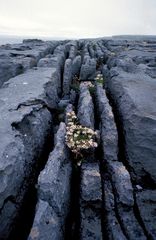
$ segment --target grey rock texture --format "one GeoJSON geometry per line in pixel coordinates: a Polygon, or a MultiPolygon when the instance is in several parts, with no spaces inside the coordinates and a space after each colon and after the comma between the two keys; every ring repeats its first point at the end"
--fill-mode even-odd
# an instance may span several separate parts
{"type": "Polygon", "coordinates": [[[57,79],[58,85],[58,92],[60,95],[61,91],[61,79],[62,63],[60,61],[60,56],[55,56],[54,58],[54,56],[50,58],[43,58],[39,61],[37,66],[39,67],[43,67],[54,68],[56,69],[56,72],[58,80],[57,79]]]}
{"type": "Polygon", "coordinates": [[[41,240],[46,239],[52,239],[57,240],[62,239],[62,235],[60,231],[59,222],[59,220],[57,216],[47,201],[39,200],[36,211],[35,220],[29,236],[28,239],[28,240],[41,239],[41,240]]]}
{"type": "Polygon", "coordinates": [[[52,55],[48,55],[44,58],[40,59],[40,61],[39,61],[37,66],[40,67],[47,67],[56,68],[56,71],[58,79],[58,93],[61,94],[62,82],[62,74],[64,70],[65,57],[66,53],[66,47],[64,45],[61,45],[57,46],[54,50],[54,54],[52,55]]]}
{"type": "Polygon", "coordinates": [[[11,229],[12,221],[13,223],[15,217],[18,213],[18,208],[24,197],[25,193],[29,187],[29,180],[31,177],[33,170],[33,166],[37,165],[36,160],[40,157],[47,138],[51,132],[52,127],[51,122],[52,118],[50,113],[46,107],[51,108],[56,107],[56,97],[53,98],[56,90],[54,77],[55,69],[50,69],[46,68],[46,69],[29,70],[28,72],[11,79],[5,86],[6,87],[0,89],[0,109],[1,113],[0,124],[0,135],[3,140],[0,147],[0,161],[1,177],[0,200],[0,204],[1,212],[0,217],[1,221],[0,232],[1,237],[7,237],[11,229]]]}
{"type": "Polygon", "coordinates": [[[70,100],[71,104],[75,105],[76,103],[77,98],[77,94],[75,90],[71,89],[70,92],[70,100]]]}
{"type": "Polygon", "coordinates": [[[146,239],[146,237],[144,234],[143,230],[137,220],[133,211],[134,202],[133,195],[133,188],[130,180],[130,176],[128,172],[121,162],[114,162],[111,164],[109,164],[109,168],[108,170],[111,176],[113,188],[114,188],[115,196],[115,201],[117,205],[117,209],[120,220],[121,224],[122,222],[122,227],[127,238],[130,239],[146,239]]]}
{"type": "Polygon", "coordinates": [[[77,53],[77,41],[71,41],[69,42],[70,46],[69,53],[69,58],[72,60],[76,57],[77,53]]]}
{"type": "Polygon", "coordinates": [[[117,157],[118,151],[118,136],[116,127],[113,113],[110,105],[106,96],[106,92],[105,91],[100,84],[97,84],[96,89],[96,101],[98,109],[98,114],[101,122],[101,126],[100,130],[101,134],[102,148],[103,148],[104,156],[105,161],[115,161],[119,158],[117,157]]]}
{"type": "Polygon", "coordinates": [[[145,227],[149,238],[154,239],[156,238],[156,224],[155,226],[156,218],[155,212],[156,210],[156,190],[144,190],[142,191],[141,191],[136,194],[136,198],[137,204],[140,214],[142,221],[145,227]]]}
{"type": "Polygon", "coordinates": [[[156,97],[156,36],[118,36],[107,38],[55,41],[44,41],[36,39],[27,39],[21,44],[6,45],[0,46],[0,194],[0,239],[48,239],[84,239],[133,240],[156,239],[156,166],[155,162],[156,150],[156,109],[155,105],[156,97]],[[72,166],[76,159],[66,146],[65,140],[66,130],[66,113],[75,110],[81,125],[92,129],[96,128],[99,134],[98,149],[93,148],[84,152],[83,159],[81,166],[72,166]],[[98,74],[103,74],[105,85],[99,84],[94,78],[98,74]],[[86,86],[94,79],[94,89],[86,86]],[[37,197],[35,193],[35,187],[37,187],[37,197]]]}
{"type": "Polygon", "coordinates": [[[99,169],[99,167],[97,163],[83,163],[82,166],[81,173],[81,177],[80,198],[80,239],[95,239],[102,240],[101,219],[102,194],[101,189],[101,179],[99,169]]]}
{"type": "Polygon", "coordinates": [[[0,59],[0,85],[1,87],[3,83],[10,78],[15,76],[23,72],[23,68],[22,64],[19,63],[6,57],[4,59],[4,57],[0,59]]]}
{"type": "Polygon", "coordinates": [[[132,170],[133,178],[139,181],[147,175],[156,183],[155,154],[156,144],[155,123],[156,109],[154,103],[156,99],[155,97],[156,85],[155,81],[151,78],[143,73],[126,73],[122,71],[116,71],[120,74],[111,78],[107,83],[107,87],[115,103],[119,113],[122,122],[123,132],[124,130],[125,146],[126,156],[128,163],[132,170]]]}
{"type": "Polygon", "coordinates": [[[40,174],[38,181],[38,188],[39,201],[37,205],[35,218],[32,229],[30,235],[28,239],[34,239],[33,237],[34,231],[37,231],[38,235],[35,239],[57,239],[55,240],[63,239],[65,228],[65,221],[69,210],[70,198],[70,183],[72,167],[71,166],[71,162],[69,158],[69,154],[65,142],[65,138],[66,128],[64,123],[61,123],[58,130],[55,140],[55,146],[54,150],[50,154],[48,161],[44,169],[40,174]]]}
{"type": "Polygon", "coordinates": [[[65,62],[64,70],[63,83],[63,92],[64,96],[69,95],[71,83],[72,81],[72,61],[71,59],[67,59],[65,62]]]}
{"type": "Polygon", "coordinates": [[[20,74],[26,70],[35,66],[39,60],[39,59],[43,57],[47,54],[53,51],[57,44],[56,42],[39,42],[41,43],[33,41],[35,42],[28,41],[30,42],[25,42],[22,44],[17,44],[0,46],[0,86],[2,86],[4,82],[8,80],[8,79],[17,75],[20,74]]]}
{"type": "Polygon", "coordinates": [[[80,94],[78,106],[78,113],[77,115],[81,125],[88,127],[92,129],[94,129],[94,107],[93,103],[92,98],[89,91],[87,86],[82,83],[80,85],[80,94]]]}
{"type": "Polygon", "coordinates": [[[127,239],[123,232],[119,222],[118,220],[117,211],[115,207],[115,201],[112,186],[111,182],[107,179],[108,180],[104,180],[103,189],[104,187],[104,209],[105,209],[103,214],[105,215],[105,219],[106,229],[108,239],[112,240],[125,240],[127,239]]]}
{"type": "Polygon", "coordinates": [[[98,110],[99,115],[101,123],[101,138],[104,157],[103,160],[103,164],[106,164],[108,176],[108,178],[104,178],[103,182],[104,192],[104,200],[105,209],[104,214],[106,214],[106,229],[109,239],[142,239],[146,239],[144,232],[133,211],[134,204],[133,189],[128,171],[127,171],[122,162],[118,162],[118,136],[114,118],[111,107],[110,107],[105,91],[100,84],[96,84],[96,99],[98,110]],[[111,228],[111,221],[113,222],[113,226],[111,228]]]}
{"type": "Polygon", "coordinates": [[[76,56],[73,60],[72,65],[72,76],[76,76],[74,75],[79,76],[81,65],[81,56],[80,55],[76,56]]]}
{"type": "Polygon", "coordinates": [[[81,67],[80,76],[80,80],[94,80],[96,71],[96,60],[94,59],[92,59],[88,56],[86,56],[83,63],[81,67]]]}
{"type": "Polygon", "coordinates": [[[111,164],[110,162],[108,171],[110,172],[112,179],[113,184],[116,192],[116,198],[117,203],[122,204],[120,205],[132,207],[134,204],[133,194],[133,190],[131,182],[129,173],[128,172],[121,162],[114,162],[111,164]]]}

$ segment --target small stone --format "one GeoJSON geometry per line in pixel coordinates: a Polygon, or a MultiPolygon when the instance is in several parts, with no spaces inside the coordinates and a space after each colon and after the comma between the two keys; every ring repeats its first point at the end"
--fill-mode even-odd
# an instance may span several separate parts
{"type": "Polygon", "coordinates": [[[136,185],[137,190],[143,190],[143,189],[140,185],[136,185]]]}

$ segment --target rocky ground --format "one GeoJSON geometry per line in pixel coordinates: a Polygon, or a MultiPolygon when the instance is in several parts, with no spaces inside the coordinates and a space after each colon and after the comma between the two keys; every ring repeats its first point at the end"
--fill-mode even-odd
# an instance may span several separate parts
{"type": "Polygon", "coordinates": [[[130,38],[118,37],[118,38],[44,42],[39,40],[26,40],[21,44],[8,45],[0,46],[0,195],[0,239],[21,240],[58,240],[62,239],[85,240],[133,240],[156,239],[156,85],[156,38],[130,38]],[[65,142],[67,118],[65,114],[75,109],[79,121],[83,125],[99,132],[98,147],[87,152],[84,160],[80,166],[76,166],[74,158],[65,142]],[[92,83],[92,87],[87,86],[88,81],[92,83]],[[96,78],[100,73],[100,79],[96,78]]]}

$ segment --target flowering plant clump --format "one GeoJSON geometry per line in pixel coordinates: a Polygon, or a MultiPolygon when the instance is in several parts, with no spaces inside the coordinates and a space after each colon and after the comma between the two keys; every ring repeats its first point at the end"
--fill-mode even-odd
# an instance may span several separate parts
{"type": "Polygon", "coordinates": [[[85,86],[91,88],[89,87],[94,87],[94,86],[91,81],[84,81],[86,82],[82,82],[81,85],[85,86]]]}
{"type": "Polygon", "coordinates": [[[81,85],[86,86],[88,89],[91,95],[93,95],[95,90],[94,86],[95,88],[94,83],[93,85],[91,81],[85,81],[87,82],[82,82],[81,85]]]}
{"type": "Polygon", "coordinates": [[[97,74],[96,78],[95,79],[98,83],[103,84],[104,84],[104,79],[102,74],[97,74]]]}
{"type": "MultiPolygon", "coordinates": [[[[96,132],[95,132],[91,129],[78,124],[77,118],[74,111],[70,111],[72,112],[67,113],[67,117],[66,138],[66,143],[67,145],[74,154],[76,159],[80,158],[83,158],[83,151],[88,149],[97,147],[97,143],[94,140],[97,134],[96,132]]],[[[79,159],[79,164],[81,164],[81,160],[79,159]]]]}

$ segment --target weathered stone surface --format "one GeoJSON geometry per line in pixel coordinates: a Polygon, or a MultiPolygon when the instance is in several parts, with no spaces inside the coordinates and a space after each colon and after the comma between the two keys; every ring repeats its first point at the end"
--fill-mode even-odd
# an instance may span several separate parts
{"type": "Polygon", "coordinates": [[[122,227],[124,229],[125,235],[127,238],[128,239],[132,239],[130,240],[136,239],[143,240],[147,240],[147,238],[142,227],[140,225],[134,215],[133,210],[119,209],[118,208],[118,212],[122,227]]]}
{"type": "Polygon", "coordinates": [[[47,57],[43,58],[41,58],[38,63],[37,66],[40,67],[53,67],[54,60],[51,56],[51,58],[47,57]]]}
{"type": "Polygon", "coordinates": [[[136,218],[133,211],[134,202],[133,195],[133,190],[132,185],[130,180],[130,176],[128,172],[121,162],[113,162],[110,164],[109,162],[108,171],[111,177],[115,196],[115,201],[117,205],[118,216],[119,216],[122,227],[124,230],[124,232],[128,239],[146,239],[146,237],[142,228],[136,218]]]}
{"type": "Polygon", "coordinates": [[[67,118],[68,120],[67,116],[67,113],[71,113],[69,112],[73,111],[73,105],[72,104],[68,104],[65,111],[66,115],[65,121],[66,125],[68,123],[67,118]]]}
{"type": "Polygon", "coordinates": [[[39,196],[39,202],[37,206],[36,213],[33,226],[30,235],[30,240],[32,235],[32,231],[37,228],[38,234],[37,239],[52,239],[52,235],[54,239],[63,239],[65,228],[64,230],[65,225],[65,221],[69,210],[70,198],[70,187],[71,173],[72,169],[70,160],[68,150],[65,143],[65,139],[66,127],[64,123],[61,123],[55,139],[55,148],[51,153],[49,157],[48,161],[44,169],[40,174],[38,181],[39,188],[38,192],[39,196]]]}
{"type": "Polygon", "coordinates": [[[63,92],[64,96],[69,95],[71,82],[72,82],[72,61],[71,59],[67,59],[65,62],[64,70],[63,83],[63,92]]]}
{"type": "Polygon", "coordinates": [[[72,76],[76,76],[74,75],[79,76],[79,74],[81,66],[81,56],[79,55],[77,56],[73,59],[72,66],[72,76]]]}
{"type": "MultiPolygon", "coordinates": [[[[4,140],[3,144],[1,144],[0,151],[0,157],[1,179],[0,198],[1,210],[0,219],[1,223],[0,228],[0,235],[2,239],[8,239],[9,234],[11,231],[15,220],[19,213],[21,205],[23,201],[25,194],[28,190],[34,180],[33,179],[37,173],[34,172],[33,168],[38,169],[39,163],[35,160],[39,160],[42,154],[44,146],[50,134],[52,134],[52,129],[51,114],[45,109],[42,106],[38,107],[34,105],[33,107],[26,107],[22,110],[20,110],[21,113],[14,114],[14,119],[11,115],[9,116],[12,123],[12,126],[11,126],[8,120],[3,126],[3,132],[1,131],[1,136],[4,140]],[[15,123],[16,127],[16,130],[11,130],[15,123]],[[13,121],[17,119],[18,123],[13,121]],[[20,120],[18,115],[20,115],[20,120]]],[[[43,160],[42,158],[40,163],[41,164],[43,160]]],[[[52,141],[52,137],[49,139],[52,141]]]]}
{"type": "Polygon", "coordinates": [[[23,66],[17,62],[14,61],[8,58],[4,58],[0,59],[0,86],[1,88],[2,84],[10,78],[15,76],[23,72],[23,66]]]}
{"type": "Polygon", "coordinates": [[[148,175],[148,177],[156,184],[156,166],[155,162],[156,148],[156,134],[155,130],[156,120],[156,109],[155,104],[156,98],[155,94],[156,90],[156,83],[153,79],[141,72],[135,73],[126,73],[118,69],[117,68],[118,76],[111,77],[107,82],[107,88],[112,97],[115,104],[116,110],[118,111],[120,119],[120,123],[122,127],[125,140],[125,148],[127,161],[131,168],[133,176],[133,179],[139,181],[148,175]]]}
{"type": "Polygon", "coordinates": [[[109,162],[109,161],[113,161],[118,159],[117,155],[118,153],[118,136],[113,113],[108,101],[105,90],[103,89],[101,85],[97,84],[96,89],[96,101],[98,108],[98,112],[101,123],[101,138],[104,156],[104,159],[109,162]]]}
{"type": "Polygon", "coordinates": [[[71,89],[70,92],[70,100],[71,104],[75,105],[76,104],[77,96],[78,95],[75,90],[71,89]]]}
{"type": "Polygon", "coordinates": [[[149,66],[144,64],[140,64],[139,63],[138,68],[146,74],[150,76],[150,77],[155,79],[156,77],[156,66],[155,68],[156,64],[155,62],[154,65],[155,66],[149,66]]]}
{"type": "MultiPolygon", "coordinates": [[[[37,64],[37,62],[35,58],[31,57],[24,57],[20,56],[22,57],[18,57],[16,61],[15,59],[15,63],[17,60],[17,63],[22,65],[23,72],[24,71],[25,71],[36,66],[37,64]]],[[[11,77],[18,75],[18,74],[14,75],[11,77]]]]}
{"type": "Polygon", "coordinates": [[[1,212],[0,217],[1,221],[0,230],[0,236],[7,238],[11,230],[12,224],[17,214],[18,216],[18,208],[22,202],[26,191],[28,190],[30,180],[34,175],[32,167],[39,164],[36,160],[41,156],[43,149],[49,135],[52,137],[51,132],[52,125],[51,120],[51,115],[45,107],[52,108],[56,105],[56,99],[54,99],[54,93],[53,90],[57,89],[54,87],[55,79],[53,76],[55,69],[47,69],[28,70],[28,72],[11,79],[5,86],[5,88],[0,88],[0,110],[1,114],[0,123],[0,135],[3,140],[0,146],[0,166],[1,172],[0,176],[1,180],[0,195],[0,204],[1,212]]]}
{"type": "Polygon", "coordinates": [[[78,106],[78,113],[77,115],[81,125],[94,129],[94,107],[91,95],[90,94],[87,86],[82,83],[80,85],[80,94],[78,106]]]}
{"type": "Polygon", "coordinates": [[[59,129],[54,140],[54,149],[51,153],[45,168],[41,173],[38,182],[38,199],[33,226],[28,239],[58,239],[69,238],[65,234],[70,228],[67,224],[71,222],[71,231],[70,235],[75,236],[80,230],[80,239],[100,239],[105,238],[109,240],[128,239],[156,239],[155,217],[156,207],[156,169],[155,165],[156,145],[156,122],[155,93],[156,87],[155,83],[156,73],[156,38],[118,37],[116,38],[84,39],[73,41],[58,41],[46,42],[35,39],[25,41],[21,44],[6,45],[0,47],[0,137],[1,141],[0,152],[0,239],[13,239],[14,231],[18,232],[18,225],[23,227],[22,223],[15,225],[17,219],[20,214],[23,221],[23,209],[30,191],[34,186],[39,173],[45,162],[53,136],[53,130],[59,129]],[[100,127],[102,144],[98,150],[90,149],[84,153],[85,163],[82,162],[80,189],[80,198],[75,201],[73,195],[79,196],[75,191],[70,197],[71,190],[70,185],[78,176],[71,179],[72,170],[68,150],[65,145],[65,124],[61,123],[60,128],[58,122],[62,119],[67,121],[65,113],[73,110],[77,112],[81,124],[94,130],[94,125],[100,127]],[[76,91],[70,89],[70,83],[75,75],[83,81],[93,80],[97,73],[102,73],[106,81],[107,96],[101,85],[97,84],[95,89],[97,113],[94,121],[94,107],[92,99],[87,87],[82,84],[76,91]],[[100,170],[95,158],[99,153],[101,146],[104,154],[100,156],[102,168],[100,170]],[[115,124],[115,120],[118,127],[119,143],[115,124]],[[80,212],[71,212],[80,207],[80,212]],[[110,105],[113,105],[114,118],[110,105]],[[80,92],[79,102],[77,107],[77,101],[80,92]],[[54,115],[54,120],[52,125],[52,115],[54,115]],[[120,156],[123,162],[117,160],[120,156]],[[107,95],[111,102],[109,105],[107,95]]]}
{"type": "Polygon", "coordinates": [[[63,100],[63,99],[59,101],[58,106],[59,109],[63,109],[67,107],[67,106],[70,102],[70,100],[63,100]]]}
{"type": "Polygon", "coordinates": [[[66,51],[67,53],[66,46],[64,45],[58,45],[55,49],[53,55],[53,57],[57,57],[59,59],[59,63],[61,67],[61,70],[63,70],[64,64],[66,57],[66,51]]]}
{"type": "Polygon", "coordinates": [[[81,187],[81,201],[86,202],[91,202],[96,203],[96,202],[101,204],[102,193],[101,190],[101,179],[100,174],[99,167],[97,163],[84,163],[83,162],[81,171],[82,173],[81,180],[82,178],[81,187]]]}
{"type": "Polygon", "coordinates": [[[55,240],[62,239],[62,238],[59,225],[59,220],[57,216],[50,205],[49,205],[47,201],[45,201],[39,200],[36,210],[35,221],[32,228],[28,238],[28,240],[36,240],[34,239],[45,240],[43,239],[49,240],[53,239],[55,240]]]}
{"type": "Polygon", "coordinates": [[[116,66],[123,69],[126,72],[131,73],[135,73],[137,69],[137,65],[136,64],[131,58],[127,56],[124,58],[121,56],[120,58],[120,54],[119,56],[112,58],[110,58],[107,62],[107,64],[109,68],[116,67],[116,66]]]}
{"type": "Polygon", "coordinates": [[[109,75],[109,70],[107,65],[103,65],[102,72],[102,73],[105,78],[106,79],[109,75]]]}
{"type": "Polygon", "coordinates": [[[27,106],[35,104],[43,103],[45,100],[45,105],[46,103],[49,108],[56,108],[57,106],[58,101],[57,88],[57,76],[56,71],[53,67],[53,69],[47,68],[41,69],[43,68],[38,68],[27,71],[27,72],[9,80],[4,86],[0,92],[1,96],[1,101],[5,103],[10,110],[15,110],[19,108],[21,107],[19,106],[27,106]]]}
{"type": "Polygon", "coordinates": [[[156,237],[156,213],[156,190],[142,190],[144,191],[139,191],[136,195],[136,199],[138,210],[139,208],[139,213],[146,230],[148,234],[149,239],[155,239],[156,237]]]}
{"type": "Polygon", "coordinates": [[[56,42],[39,42],[35,41],[31,42],[32,41],[27,41],[22,44],[5,45],[0,47],[0,87],[6,81],[10,78],[22,73],[24,71],[35,66],[36,66],[38,60],[43,57],[54,49],[57,44],[56,42]]]}
{"type": "Polygon", "coordinates": [[[69,52],[69,58],[73,60],[76,56],[77,52],[77,41],[70,41],[70,46],[71,44],[69,52]]]}
{"type": "Polygon", "coordinates": [[[81,214],[81,218],[80,235],[80,239],[83,240],[100,240],[104,239],[102,237],[101,223],[101,220],[99,216],[100,212],[100,210],[99,209],[99,213],[97,209],[96,208],[96,213],[94,209],[90,208],[86,208],[82,210],[81,214]]]}
{"type": "Polygon", "coordinates": [[[117,209],[115,209],[115,204],[113,191],[111,183],[109,180],[104,180],[103,184],[104,190],[104,211],[103,216],[105,216],[105,221],[104,223],[106,230],[105,236],[107,236],[109,240],[125,240],[127,239],[123,232],[119,223],[119,221],[117,217],[117,209]]]}
{"type": "Polygon", "coordinates": [[[121,162],[111,162],[113,163],[109,163],[108,170],[112,178],[112,182],[116,192],[115,193],[116,197],[116,201],[120,204],[124,206],[127,206],[132,207],[134,204],[133,194],[133,190],[131,182],[129,173],[128,172],[124,166],[121,162]]]}
{"type": "Polygon", "coordinates": [[[95,239],[102,240],[101,219],[102,194],[101,185],[101,179],[99,169],[99,167],[97,163],[84,163],[82,164],[81,175],[80,196],[80,239],[95,239]]]}
{"type": "Polygon", "coordinates": [[[54,53],[53,55],[48,55],[44,58],[40,59],[40,61],[38,63],[38,67],[49,67],[56,68],[56,70],[58,78],[58,93],[61,94],[62,82],[62,73],[64,69],[64,65],[66,52],[66,47],[64,45],[60,45],[55,48],[54,53]]]}
{"type": "Polygon", "coordinates": [[[96,54],[94,48],[94,44],[90,44],[92,45],[89,45],[89,49],[87,50],[89,50],[89,54],[91,58],[95,58],[96,56],[96,54]]]}
{"type": "Polygon", "coordinates": [[[150,64],[154,62],[155,62],[156,52],[154,49],[149,50],[151,49],[145,51],[144,48],[138,49],[137,50],[137,46],[136,49],[131,49],[128,51],[124,51],[119,55],[123,58],[124,57],[129,57],[137,64],[143,63],[146,64],[150,64]]]}
{"type": "Polygon", "coordinates": [[[120,52],[124,50],[127,46],[127,41],[124,39],[118,39],[114,40],[112,39],[108,41],[107,42],[105,45],[109,51],[110,50],[112,53],[116,52],[120,52]]]}
{"type": "Polygon", "coordinates": [[[80,80],[94,80],[96,71],[96,61],[95,59],[91,59],[91,58],[87,56],[84,61],[84,62],[81,67],[80,76],[80,80]]]}

